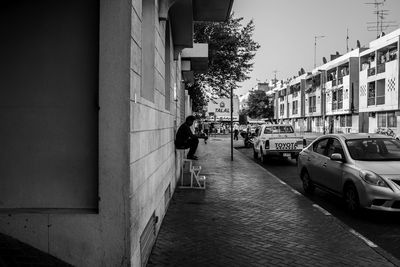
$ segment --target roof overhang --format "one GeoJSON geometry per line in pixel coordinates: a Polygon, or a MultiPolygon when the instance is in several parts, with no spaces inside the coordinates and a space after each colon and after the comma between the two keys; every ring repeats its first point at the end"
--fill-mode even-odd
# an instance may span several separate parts
{"type": "Polygon", "coordinates": [[[233,0],[159,0],[159,19],[162,20],[168,16],[171,24],[172,37],[175,51],[174,58],[177,59],[177,54],[184,48],[193,48],[193,21],[224,21],[228,19],[233,5],[233,0]]]}
{"type": "Polygon", "coordinates": [[[182,50],[181,58],[183,62],[187,60],[190,61],[190,69],[195,72],[206,72],[208,68],[208,44],[206,43],[194,43],[192,48],[186,48],[182,50]]]}
{"type": "Polygon", "coordinates": [[[233,0],[193,0],[193,6],[194,20],[197,21],[216,21],[214,22],[224,21],[228,19],[231,12],[232,6],[233,4],[233,0]]]}

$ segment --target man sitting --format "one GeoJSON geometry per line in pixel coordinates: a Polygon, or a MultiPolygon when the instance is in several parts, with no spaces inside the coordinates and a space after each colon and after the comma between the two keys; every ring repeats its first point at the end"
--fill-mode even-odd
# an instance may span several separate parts
{"type": "Polygon", "coordinates": [[[185,121],[179,128],[176,135],[175,145],[177,149],[185,149],[189,148],[189,151],[187,155],[187,159],[197,160],[198,158],[194,155],[197,149],[197,148],[199,141],[197,137],[193,134],[190,127],[192,126],[195,120],[195,117],[191,115],[187,117],[185,121]]]}

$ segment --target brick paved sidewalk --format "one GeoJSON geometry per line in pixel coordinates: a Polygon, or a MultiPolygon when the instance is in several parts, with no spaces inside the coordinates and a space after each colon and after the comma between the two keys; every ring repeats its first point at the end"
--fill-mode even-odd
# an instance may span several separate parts
{"type": "Polygon", "coordinates": [[[282,184],[267,171],[237,151],[234,151],[234,162],[230,161],[229,139],[211,138],[207,145],[200,141],[198,154],[201,159],[195,163],[203,167],[202,173],[207,176],[207,189],[203,191],[199,190],[177,189],[174,195],[162,225],[155,245],[149,260],[148,266],[395,266],[388,259],[349,232],[347,228],[332,216],[326,216],[313,206],[313,203],[303,196],[295,193],[287,186],[282,184]]]}

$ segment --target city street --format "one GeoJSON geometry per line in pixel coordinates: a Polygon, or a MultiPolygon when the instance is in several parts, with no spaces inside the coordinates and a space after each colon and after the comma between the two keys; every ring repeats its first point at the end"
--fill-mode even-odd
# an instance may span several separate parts
{"type": "MultiPolygon", "coordinates": [[[[351,228],[352,228],[400,260],[400,214],[396,213],[380,212],[368,210],[364,210],[356,215],[349,214],[345,209],[343,201],[339,198],[333,195],[317,189],[312,197],[306,196],[312,201],[329,212],[351,228]]],[[[269,171],[294,189],[302,194],[304,193],[301,181],[297,173],[296,161],[291,159],[269,158],[266,163],[262,163],[258,160],[258,164],[269,171]]],[[[253,160],[253,148],[243,148],[243,140],[241,139],[234,144],[237,150],[253,160]]]]}

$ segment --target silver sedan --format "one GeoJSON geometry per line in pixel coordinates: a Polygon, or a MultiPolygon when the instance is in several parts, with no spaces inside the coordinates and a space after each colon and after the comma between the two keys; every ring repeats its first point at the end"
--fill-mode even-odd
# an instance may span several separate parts
{"type": "Polygon", "coordinates": [[[360,133],[356,134],[334,134],[321,136],[315,140],[300,153],[298,161],[298,173],[302,180],[304,190],[306,194],[312,194],[316,187],[330,192],[344,198],[347,208],[351,211],[355,211],[361,208],[373,209],[391,211],[400,211],[400,141],[390,137],[377,134],[360,133]]]}

